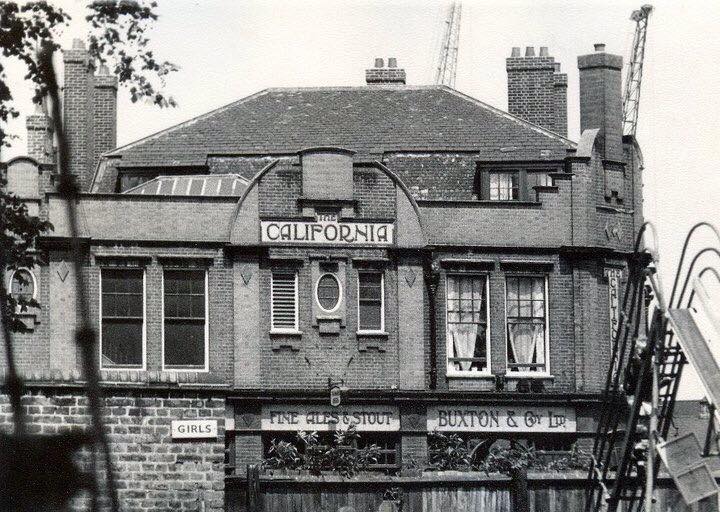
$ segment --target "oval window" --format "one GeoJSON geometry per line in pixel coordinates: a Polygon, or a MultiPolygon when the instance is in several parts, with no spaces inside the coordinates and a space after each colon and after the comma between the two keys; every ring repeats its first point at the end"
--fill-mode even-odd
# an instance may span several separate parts
{"type": "Polygon", "coordinates": [[[14,271],[11,282],[11,294],[17,301],[21,298],[27,301],[33,299],[35,292],[34,279],[29,270],[22,269],[14,271]]]}
{"type": "Polygon", "coordinates": [[[340,286],[336,277],[331,274],[324,274],[318,281],[316,291],[317,302],[324,311],[332,311],[338,306],[340,299],[340,286]]]}

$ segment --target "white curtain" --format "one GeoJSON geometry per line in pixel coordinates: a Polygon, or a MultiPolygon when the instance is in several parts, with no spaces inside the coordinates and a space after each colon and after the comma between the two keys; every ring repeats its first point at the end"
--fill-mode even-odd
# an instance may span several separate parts
{"type": "MultiPolygon", "coordinates": [[[[544,363],[544,326],[541,324],[525,323],[511,324],[509,330],[510,340],[515,358],[515,363],[521,364],[526,363],[544,363]]],[[[520,371],[526,371],[531,368],[520,368],[520,371]]]]}
{"type": "MultiPolygon", "coordinates": [[[[453,330],[448,332],[448,339],[452,339],[452,344],[454,351],[454,357],[465,358],[472,358],[474,355],[477,336],[477,330],[478,326],[475,324],[466,324],[462,325],[456,325],[453,330]]],[[[463,361],[458,363],[461,370],[465,371],[470,369],[473,361],[463,361]]]]}

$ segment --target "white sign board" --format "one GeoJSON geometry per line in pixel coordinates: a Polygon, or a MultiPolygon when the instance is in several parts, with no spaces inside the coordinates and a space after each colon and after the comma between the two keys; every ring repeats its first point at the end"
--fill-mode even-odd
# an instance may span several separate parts
{"type": "Polygon", "coordinates": [[[345,430],[354,424],[358,431],[398,431],[400,427],[400,417],[397,407],[391,406],[343,406],[335,408],[329,405],[319,405],[315,406],[288,404],[290,405],[267,405],[262,408],[261,426],[262,430],[277,431],[331,431],[339,429],[345,430]]]}
{"type": "Polygon", "coordinates": [[[427,431],[480,432],[573,432],[577,431],[575,409],[566,407],[497,406],[492,405],[484,406],[433,406],[428,408],[427,423],[427,431]]]}
{"type": "Polygon", "coordinates": [[[614,341],[617,336],[619,326],[620,314],[620,282],[623,273],[621,269],[614,269],[610,268],[605,271],[608,279],[609,313],[610,332],[611,340],[614,341]]]}
{"type": "Polygon", "coordinates": [[[171,438],[176,439],[216,438],[218,435],[218,427],[217,420],[173,420],[171,424],[171,438]]]}
{"type": "Polygon", "coordinates": [[[362,245],[389,246],[394,244],[394,223],[346,222],[319,220],[317,221],[261,221],[261,242],[268,243],[315,244],[328,245],[362,245]]]}
{"type": "Polygon", "coordinates": [[[694,433],[690,433],[670,440],[657,445],[657,451],[684,499],[688,505],[718,493],[718,487],[710,470],[703,460],[699,443],[694,433]]]}

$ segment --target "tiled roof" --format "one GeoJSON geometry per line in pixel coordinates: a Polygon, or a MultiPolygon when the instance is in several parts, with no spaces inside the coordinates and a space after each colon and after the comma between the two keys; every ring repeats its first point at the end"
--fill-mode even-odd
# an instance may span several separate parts
{"type": "Polygon", "coordinates": [[[401,87],[295,88],[268,89],[113,151],[111,155],[121,156],[120,166],[147,166],[204,165],[208,154],[231,154],[264,155],[293,154],[302,148],[318,146],[339,146],[354,150],[361,156],[397,151],[492,151],[501,154],[504,148],[510,148],[513,160],[538,160],[541,153],[550,158],[563,158],[567,148],[575,148],[574,142],[444,86],[405,86],[401,87]]]}
{"type": "Polygon", "coordinates": [[[232,196],[239,197],[247,188],[250,180],[235,174],[213,175],[159,176],[123,192],[125,194],[156,195],[187,196],[232,196]]]}

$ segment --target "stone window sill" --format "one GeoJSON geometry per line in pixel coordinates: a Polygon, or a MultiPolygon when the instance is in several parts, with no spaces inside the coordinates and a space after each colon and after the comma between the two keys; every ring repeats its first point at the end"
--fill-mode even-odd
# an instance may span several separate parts
{"type": "Polygon", "coordinates": [[[380,352],[385,352],[389,333],[382,331],[357,331],[356,333],[358,344],[358,350],[362,352],[373,350],[380,352]]]}
{"type": "Polygon", "coordinates": [[[300,343],[303,333],[301,330],[278,330],[270,329],[270,336],[272,343],[272,350],[289,349],[295,351],[300,350],[300,343]]]}

